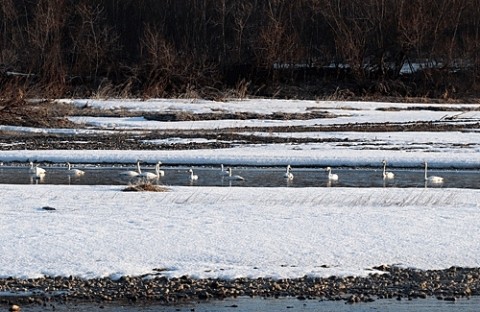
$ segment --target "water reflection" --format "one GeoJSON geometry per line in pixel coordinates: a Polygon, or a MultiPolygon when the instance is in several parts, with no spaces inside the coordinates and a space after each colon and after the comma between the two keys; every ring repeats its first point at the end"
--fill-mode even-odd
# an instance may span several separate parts
{"type": "Polygon", "coordinates": [[[38,175],[30,173],[29,174],[30,184],[35,184],[44,183],[45,177],[45,175],[38,175]]]}
{"type": "MultiPolygon", "coordinates": [[[[191,180],[190,167],[164,167],[165,175],[151,182],[164,185],[200,186],[253,187],[377,187],[458,188],[471,188],[480,189],[480,181],[477,170],[430,170],[431,175],[438,175],[444,178],[443,183],[433,183],[425,181],[423,169],[391,169],[395,174],[395,179],[383,179],[382,170],[370,169],[334,168],[334,172],[340,177],[337,181],[328,179],[328,172],[323,168],[293,168],[294,179],[285,179],[285,168],[268,168],[234,167],[232,176],[241,176],[244,180],[231,178],[222,175],[220,169],[213,167],[194,167],[194,175],[198,176],[197,180],[191,180]]],[[[58,184],[81,185],[124,185],[139,182],[138,178],[119,175],[126,168],[106,167],[81,167],[85,174],[80,176],[69,174],[67,169],[63,167],[48,167],[45,175],[38,178],[29,174],[28,167],[9,167],[3,166],[0,172],[0,183],[7,184],[58,184]]]]}

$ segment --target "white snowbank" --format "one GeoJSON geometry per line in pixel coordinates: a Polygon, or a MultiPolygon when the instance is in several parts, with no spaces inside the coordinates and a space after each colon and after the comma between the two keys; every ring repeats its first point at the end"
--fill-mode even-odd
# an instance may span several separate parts
{"type": "Polygon", "coordinates": [[[68,161],[72,163],[114,163],[133,164],[139,159],[146,163],[154,164],[160,160],[165,165],[212,165],[227,164],[241,166],[282,166],[288,164],[295,166],[313,166],[324,167],[328,166],[345,167],[378,167],[383,159],[387,159],[390,167],[402,167],[423,168],[423,161],[428,161],[430,168],[478,168],[480,163],[480,154],[475,148],[464,152],[460,147],[446,150],[419,149],[415,150],[357,149],[346,147],[334,147],[330,144],[298,144],[294,145],[276,144],[266,144],[264,145],[240,146],[228,149],[172,150],[69,150],[26,150],[0,151],[0,161],[6,162],[17,161],[28,163],[27,161],[64,163],[68,161]]]}
{"type": "Polygon", "coordinates": [[[87,186],[5,185],[2,189],[2,215],[0,222],[2,237],[0,248],[0,276],[34,277],[44,275],[74,275],[84,277],[131,275],[151,273],[154,269],[165,268],[168,276],[190,275],[196,277],[214,277],[231,278],[243,276],[299,277],[305,275],[323,276],[349,274],[366,274],[374,266],[382,264],[395,264],[425,269],[445,268],[452,265],[480,266],[480,241],[473,237],[478,231],[480,191],[453,189],[386,189],[306,188],[302,189],[280,188],[244,188],[174,187],[167,193],[126,193],[120,191],[121,187],[105,186],[87,186]],[[55,207],[55,211],[41,210],[43,206],[55,207]]]}

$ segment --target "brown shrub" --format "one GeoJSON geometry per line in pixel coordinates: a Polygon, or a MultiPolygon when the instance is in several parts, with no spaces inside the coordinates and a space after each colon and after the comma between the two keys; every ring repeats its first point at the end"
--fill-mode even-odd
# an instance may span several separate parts
{"type": "Polygon", "coordinates": [[[152,183],[147,181],[148,182],[143,181],[138,183],[127,186],[126,188],[121,191],[126,192],[166,192],[170,190],[164,186],[158,185],[152,183]]]}

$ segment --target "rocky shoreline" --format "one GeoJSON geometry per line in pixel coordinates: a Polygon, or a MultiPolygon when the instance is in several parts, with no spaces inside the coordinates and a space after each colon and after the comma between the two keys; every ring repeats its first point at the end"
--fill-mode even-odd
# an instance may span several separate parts
{"type": "Polygon", "coordinates": [[[168,305],[209,300],[218,300],[245,296],[250,297],[266,297],[271,298],[294,297],[300,300],[314,299],[319,300],[344,301],[351,304],[385,299],[410,300],[420,298],[435,297],[440,300],[455,301],[460,298],[467,298],[480,295],[480,268],[471,268],[453,267],[443,270],[420,270],[383,265],[372,269],[376,272],[366,277],[338,277],[320,278],[306,277],[295,279],[283,279],[277,280],[268,278],[224,280],[216,279],[195,279],[185,276],[178,278],[169,278],[159,275],[149,275],[134,277],[123,277],[117,280],[102,278],[85,280],[73,277],[47,277],[35,279],[26,279],[6,278],[0,279],[0,305],[50,305],[56,303],[78,302],[111,303],[127,303],[131,304],[150,303],[168,305]]]}

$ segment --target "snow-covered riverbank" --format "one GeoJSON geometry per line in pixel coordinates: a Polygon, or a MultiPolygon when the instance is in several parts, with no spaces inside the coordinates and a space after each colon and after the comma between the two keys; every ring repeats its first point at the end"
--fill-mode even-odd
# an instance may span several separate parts
{"type": "MultiPolygon", "coordinates": [[[[148,273],[157,268],[166,269],[164,275],[177,276],[186,274],[197,277],[291,277],[309,275],[366,274],[374,265],[397,264],[425,269],[458,266],[480,266],[480,244],[473,238],[480,229],[478,222],[480,193],[475,190],[446,189],[346,188],[259,188],[173,187],[167,193],[124,193],[116,186],[2,185],[0,226],[3,230],[0,248],[0,276],[33,277],[44,275],[75,275],[85,277],[132,275],[148,273]],[[41,210],[45,206],[55,207],[54,211],[41,210]]],[[[385,158],[393,167],[421,167],[424,160],[434,168],[479,168],[477,132],[465,133],[436,132],[365,135],[363,140],[360,133],[327,133],[330,138],[353,138],[356,144],[275,144],[241,145],[230,149],[127,151],[105,150],[98,151],[30,150],[0,151],[0,160],[4,162],[17,161],[99,163],[133,163],[138,159],[152,164],[159,160],[165,163],[189,165],[228,163],[234,165],[254,165],[376,166],[385,158]]],[[[362,110],[353,103],[336,104],[336,108],[361,122],[375,118],[389,118],[393,116],[370,103],[362,110]]],[[[444,120],[436,112],[422,111],[417,117],[402,117],[404,123],[421,117],[427,120],[444,120]]],[[[303,110],[314,105],[323,109],[332,108],[332,103],[302,103],[303,110]]],[[[105,129],[109,131],[118,126],[112,119],[105,129]]],[[[283,101],[274,105],[276,110],[289,103],[283,101]]],[[[470,111],[468,121],[477,118],[474,111],[470,111]]],[[[202,106],[190,103],[192,110],[202,106]]],[[[448,111],[451,116],[460,113],[448,111]]],[[[156,123],[161,128],[166,123],[156,123]]]]}

